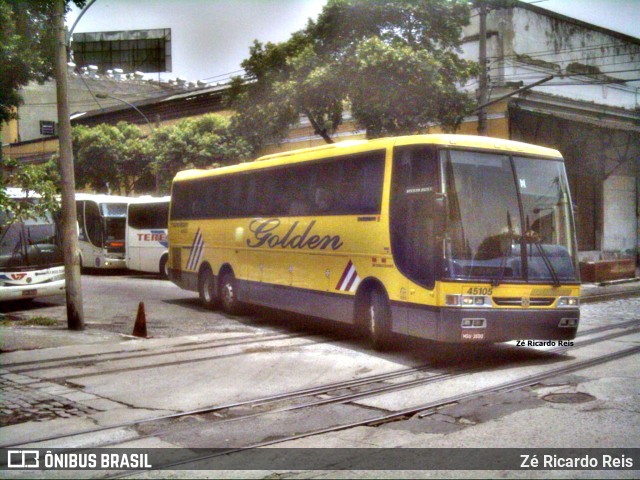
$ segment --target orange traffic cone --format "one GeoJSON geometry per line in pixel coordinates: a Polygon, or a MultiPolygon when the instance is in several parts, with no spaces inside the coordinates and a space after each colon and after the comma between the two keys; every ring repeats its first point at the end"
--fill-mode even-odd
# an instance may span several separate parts
{"type": "Polygon", "coordinates": [[[136,319],[132,335],[136,337],[147,338],[146,318],[144,304],[143,302],[140,302],[139,305],[136,319]]]}

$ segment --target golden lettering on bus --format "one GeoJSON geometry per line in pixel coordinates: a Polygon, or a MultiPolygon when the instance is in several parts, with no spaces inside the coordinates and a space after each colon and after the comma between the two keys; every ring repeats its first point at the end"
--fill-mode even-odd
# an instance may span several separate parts
{"type": "Polygon", "coordinates": [[[317,249],[324,250],[328,248],[332,250],[337,250],[342,247],[343,243],[339,235],[326,235],[322,236],[311,233],[317,221],[311,221],[305,229],[299,228],[300,221],[295,221],[286,233],[282,236],[276,233],[278,228],[281,224],[280,220],[276,218],[269,219],[257,219],[252,221],[249,226],[249,230],[254,236],[246,240],[247,247],[256,248],[265,246],[271,248],[283,248],[302,249],[306,248],[314,250],[317,249]]]}

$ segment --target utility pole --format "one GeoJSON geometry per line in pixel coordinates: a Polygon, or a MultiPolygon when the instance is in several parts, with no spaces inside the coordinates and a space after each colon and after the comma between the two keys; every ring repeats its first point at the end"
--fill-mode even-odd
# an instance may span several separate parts
{"type": "Polygon", "coordinates": [[[488,135],[486,108],[483,106],[488,102],[487,71],[487,47],[486,43],[487,37],[487,6],[485,0],[479,0],[478,4],[479,8],[479,62],[480,70],[479,85],[477,95],[478,105],[482,106],[478,111],[478,124],[477,131],[479,135],[488,135]]]}
{"type": "Polygon", "coordinates": [[[79,255],[75,197],[75,184],[72,149],[70,116],[68,102],[66,35],[64,22],[65,16],[65,0],[55,0],[55,7],[54,16],[56,32],[55,59],[55,74],[57,89],[57,105],[59,136],[59,148],[60,152],[59,165],[61,177],[62,231],[62,238],[65,268],[66,296],[68,330],[84,330],[84,322],[79,255]]]}

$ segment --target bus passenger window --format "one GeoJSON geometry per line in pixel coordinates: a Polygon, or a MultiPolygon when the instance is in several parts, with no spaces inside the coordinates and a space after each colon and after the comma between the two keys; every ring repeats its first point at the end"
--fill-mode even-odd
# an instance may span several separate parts
{"type": "Polygon", "coordinates": [[[103,247],[103,241],[104,231],[101,213],[96,203],[89,201],[85,202],[85,220],[86,232],[92,244],[99,247],[103,247]]]}
{"type": "Polygon", "coordinates": [[[191,202],[190,210],[191,212],[191,218],[197,218],[202,217],[202,213],[203,209],[202,205],[202,201],[196,199],[191,202]]]}
{"type": "Polygon", "coordinates": [[[325,213],[331,211],[333,203],[334,197],[333,193],[329,189],[322,187],[318,187],[315,192],[315,200],[316,210],[320,213],[325,213]]]}
{"type": "Polygon", "coordinates": [[[87,241],[85,232],[84,213],[84,207],[85,201],[77,201],[76,204],[77,221],[78,231],[78,240],[83,241],[87,241]]]}
{"type": "Polygon", "coordinates": [[[310,210],[309,204],[307,202],[303,192],[300,190],[294,190],[293,193],[291,202],[289,206],[288,214],[292,216],[300,216],[309,214],[310,210]]]}

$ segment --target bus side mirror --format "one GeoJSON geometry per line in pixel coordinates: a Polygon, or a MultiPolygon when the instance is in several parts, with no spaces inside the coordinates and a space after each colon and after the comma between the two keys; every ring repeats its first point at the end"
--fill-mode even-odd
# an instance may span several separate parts
{"type": "Polygon", "coordinates": [[[448,208],[447,195],[440,193],[433,192],[429,194],[429,201],[428,199],[430,213],[434,223],[435,230],[440,236],[446,227],[446,221],[448,208]]]}

